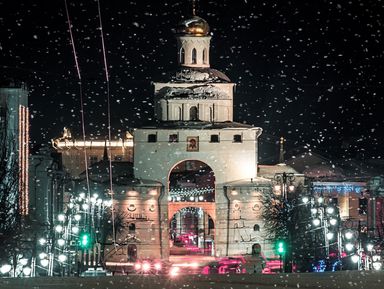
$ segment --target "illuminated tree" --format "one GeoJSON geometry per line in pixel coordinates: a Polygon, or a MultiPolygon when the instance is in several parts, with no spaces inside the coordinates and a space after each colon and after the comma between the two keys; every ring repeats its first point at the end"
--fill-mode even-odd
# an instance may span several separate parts
{"type": "Polygon", "coordinates": [[[14,132],[7,130],[7,123],[6,110],[0,108],[0,247],[4,253],[1,257],[7,259],[18,249],[17,245],[21,231],[20,227],[21,223],[18,205],[18,176],[19,168],[17,160],[17,149],[14,132]]]}

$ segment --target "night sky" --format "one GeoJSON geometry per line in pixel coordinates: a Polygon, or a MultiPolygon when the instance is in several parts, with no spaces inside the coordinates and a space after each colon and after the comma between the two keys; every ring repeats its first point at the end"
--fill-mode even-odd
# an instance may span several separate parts
{"type": "MultiPolygon", "coordinates": [[[[384,0],[327,1],[323,0],[281,1],[222,0],[218,1],[199,0],[196,13],[210,24],[212,36],[210,60],[211,67],[222,71],[237,85],[234,100],[236,121],[263,127],[263,142],[274,147],[280,136],[285,136],[289,148],[300,147],[314,151],[321,151],[325,156],[346,157],[383,158],[384,118],[383,81],[384,77],[383,44],[384,0]]],[[[28,83],[30,89],[31,133],[32,148],[60,135],[64,126],[71,128],[75,135],[81,132],[79,89],[63,0],[43,1],[0,0],[0,74],[22,79],[28,83]]],[[[153,119],[153,99],[151,81],[158,79],[166,72],[176,67],[176,41],[172,30],[180,20],[191,15],[191,4],[188,0],[162,1],[112,1],[100,0],[110,79],[112,126],[116,133],[144,125],[153,119]]],[[[106,91],[97,4],[94,0],[68,0],[69,10],[82,78],[85,109],[86,134],[104,137],[107,133],[106,91]]],[[[268,154],[266,149],[262,154],[268,160],[268,154]]]]}

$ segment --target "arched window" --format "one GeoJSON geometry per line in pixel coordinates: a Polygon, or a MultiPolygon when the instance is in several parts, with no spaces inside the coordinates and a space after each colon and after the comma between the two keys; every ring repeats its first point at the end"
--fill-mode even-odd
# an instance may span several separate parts
{"type": "Polygon", "coordinates": [[[253,228],[254,231],[257,232],[255,231],[260,231],[260,226],[257,224],[255,224],[253,228]]]}
{"type": "Polygon", "coordinates": [[[129,244],[127,249],[128,261],[130,261],[135,262],[137,259],[137,246],[133,244],[129,244]]]}
{"type": "Polygon", "coordinates": [[[195,48],[193,48],[192,51],[192,64],[196,64],[197,62],[197,52],[195,48]]]}
{"type": "Polygon", "coordinates": [[[128,227],[129,234],[135,234],[136,227],[134,223],[130,223],[128,227]]]}
{"type": "Polygon", "coordinates": [[[259,256],[261,252],[261,245],[258,243],[256,243],[252,245],[252,255],[255,256],[259,256]]]}
{"type": "Polygon", "coordinates": [[[190,109],[190,119],[191,121],[195,121],[198,120],[198,110],[196,106],[192,106],[190,109]]]}
{"type": "Polygon", "coordinates": [[[203,50],[203,63],[206,64],[207,62],[207,51],[205,47],[203,50]]]}
{"type": "Polygon", "coordinates": [[[185,53],[184,48],[181,48],[180,51],[180,55],[179,53],[180,57],[180,64],[184,64],[185,62],[185,53]]]}

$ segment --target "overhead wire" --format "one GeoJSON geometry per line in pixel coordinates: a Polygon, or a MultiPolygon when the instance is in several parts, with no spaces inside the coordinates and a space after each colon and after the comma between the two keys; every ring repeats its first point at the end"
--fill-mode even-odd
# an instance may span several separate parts
{"type": "MultiPolygon", "coordinates": [[[[86,140],[85,124],[84,109],[83,93],[82,84],[82,80],[76,50],[73,34],[72,30],[72,26],[70,18],[67,0],[64,0],[67,19],[68,24],[71,43],[74,59],[77,72],[79,88],[80,107],[81,121],[82,133],[84,144],[86,140]]],[[[90,190],[89,179],[87,150],[85,146],[84,147],[84,157],[85,169],[86,181],[88,198],[90,198],[90,190]]]]}
{"type": "Polygon", "coordinates": [[[102,46],[103,58],[104,68],[106,81],[107,93],[107,119],[108,125],[107,123],[108,131],[108,148],[109,170],[109,184],[110,196],[112,204],[111,210],[112,226],[112,236],[113,244],[116,245],[115,234],[115,220],[114,203],[113,180],[112,166],[111,147],[110,148],[111,141],[111,121],[110,98],[110,87],[108,67],[106,53],[102,22],[100,2],[101,1],[97,0],[98,9],[99,25],[101,41],[102,46]]]}

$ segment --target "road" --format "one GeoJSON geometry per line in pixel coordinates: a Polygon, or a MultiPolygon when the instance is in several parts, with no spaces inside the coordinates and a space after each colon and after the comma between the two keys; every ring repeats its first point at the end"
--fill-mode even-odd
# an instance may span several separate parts
{"type": "Polygon", "coordinates": [[[16,278],[0,278],[0,289],[73,289],[77,288],[86,289],[141,289],[208,289],[242,289],[246,288],[253,289],[288,288],[351,288],[374,289],[384,288],[384,272],[356,271],[343,271],[337,272],[290,274],[262,275],[261,274],[227,275],[188,275],[171,277],[164,275],[155,276],[137,275],[102,277],[58,277],[16,278]]]}

